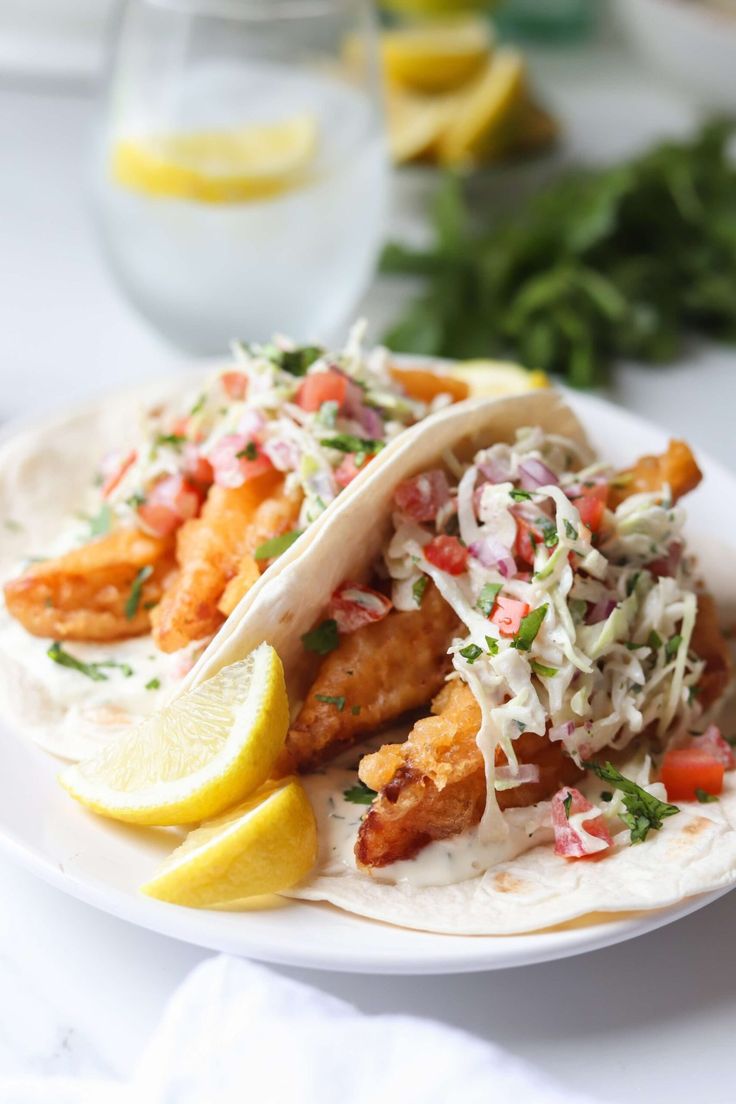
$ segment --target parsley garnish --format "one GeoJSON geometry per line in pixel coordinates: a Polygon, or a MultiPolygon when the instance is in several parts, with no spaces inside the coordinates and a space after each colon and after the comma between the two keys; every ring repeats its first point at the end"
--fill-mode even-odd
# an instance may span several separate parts
{"type": "Polygon", "coordinates": [[[695,794],[696,798],[699,803],[711,803],[716,802],[719,800],[717,796],[710,794],[701,788],[695,788],[695,794]]]}
{"type": "Polygon", "coordinates": [[[320,694],[315,694],[315,699],[323,703],[335,705],[340,713],[343,711],[345,706],[346,700],[345,696],[341,695],[336,696],[320,694]]]}
{"type": "Polygon", "coordinates": [[[512,642],[512,646],[518,650],[529,651],[537,635],[548,610],[548,605],[544,604],[531,612],[521,620],[520,627],[512,642]]]}
{"type": "Polygon", "coordinates": [[[334,619],[326,619],[314,629],[302,635],[301,639],[305,650],[324,656],[334,650],[339,645],[339,635],[337,623],[334,619]]]}
{"type": "Polygon", "coordinates": [[[482,649],[474,643],[472,643],[460,649],[459,653],[469,664],[473,664],[477,658],[479,658],[482,654],[482,649]]]}
{"type": "Polygon", "coordinates": [[[348,801],[357,804],[362,804],[367,805],[371,804],[377,792],[366,786],[362,781],[358,781],[355,785],[343,791],[343,797],[348,801]]]}
{"type": "Polygon", "coordinates": [[[137,573],[132,583],[130,593],[124,607],[124,613],[127,620],[133,620],[137,614],[141,599],[143,585],[148,578],[153,574],[153,568],[150,564],[141,568],[137,573]]]}
{"type": "Polygon", "coordinates": [[[502,584],[498,583],[485,583],[482,588],[479,595],[476,608],[487,617],[490,616],[498,594],[502,588],[502,584]]]}
{"type": "Polygon", "coordinates": [[[134,674],[130,665],[113,660],[87,663],[76,658],[67,651],[59,641],[55,641],[49,648],[47,652],[48,657],[57,664],[77,671],[94,681],[106,681],[109,677],[103,672],[102,668],[115,668],[120,670],[124,677],[130,677],[134,674]]]}
{"type": "Polygon", "coordinates": [[[310,366],[318,360],[323,354],[324,350],[316,346],[306,346],[291,350],[277,350],[269,357],[277,366],[294,376],[304,376],[310,366]]]}
{"type": "Polygon", "coordinates": [[[161,684],[160,680],[157,676],[148,681],[145,685],[145,690],[151,691],[159,689],[161,684]]]}
{"type": "Polygon", "coordinates": [[[569,820],[570,810],[572,802],[572,793],[568,791],[567,795],[563,801],[563,806],[565,813],[566,818],[569,820]]]}
{"type": "Polygon", "coordinates": [[[181,448],[186,441],[186,437],[184,435],[175,433],[169,434],[158,434],[155,439],[154,443],[154,447],[170,446],[176,448],[181,448]]]}
{"type": "Polygon", "coordinates": [[[321,445],[349,454],[354,454],[356,467],[360,468],[368,456],[375,454],[385,447],[385,441],[367,438],[362,438],[352,434],[340,434],[333,437],[319,440],[321,445]]]}
{"type": "Polygon", "coordinates": [[[665,646],[665,653],[668,658],[673,658],[677,653],[682,642],[682,638],[681,634],[676,634],[668,640],[665,646]]]}
{"type": "Polygon", "coordinates": [[[102,536],[107,534],[110,530],[112,522],[112,512],[109,505],[104,503],[97,514],[89,518],[89,535],[93,538],[102,536]]]}
{"type": "Polygon", "coordinates": [[[253,461],[258,458],[258,450],[256,444],[251,441],[246,444],[244,448],[236,453],[236,458],[240,459],[244,458],[248,460],[253,461]]]}
{"type": "Polygon", "coordinates": [[[258,546],[255,550],[254,557],[256,561],[260,561],[278,557],[290,547],[298,538],[302,534],[303,530],[294,530],[271,539],[258,546]]]}
{"type": "Polygon", "coordinates": [[[663,802],[632,781],[626,778],[609,762],[604,765],[592,762],[583,762],[585,767],[593,771],[602,780],[610,783],[624,794],[623,801],[627,812],[621,815],[621,820],[630,828],[632,844],[645,841],[650,830],[660,830],[664,819],[680,812],[679,806],[663,802]]]}
{"type": "Polygon", "coordinates": [[[428,577],[423,575],[412,584],[412,594],[417,607],[421,606],[423,598],[428,582],[428,577]]]}
{"type": "Polygon", "coordinates": [[[530,492],[519,489],[512,489],[510,492],[510,496],[513,500],[518,502],[531,500],[532,497],[530,492]]]}
{"type": "Polygon", "coordinates": [[[578,537],[578,533],[577,529],[573,526],[567,518],[565,518],[564,521],[565,532],[568,538],[573,541],[577,541],[578,537]]]}
{"type": "Polygon", "coordinates": [[[558,669],[554,667],[544,665],[532,659],[531,664],[532,669],[539,677],[553,677],[558,673],[558,669]]]}

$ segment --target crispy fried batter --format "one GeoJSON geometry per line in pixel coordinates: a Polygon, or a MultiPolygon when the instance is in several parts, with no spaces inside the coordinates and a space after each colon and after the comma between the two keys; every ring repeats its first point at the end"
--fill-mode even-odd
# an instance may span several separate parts
{"type": "Polygon", "coordinates": [[[721,631],[715,602],[712,596],[706,592],[700,592],[698,596],[697,616],[691,643],[691,650],[705,661],[705,671],[699,682],[699,700],[705,709],[713,704],[725,690],[730,680],[732,667],[731,655],[728,644],[721,631]]]}
{"type": "MultiPolygon", "coordinates": [[[[486,790],[483,758],[475,740],[481,721],[480,709],[468,685],[456,679],[450,682],[433,702],[434,715],[417,722],[404,745],[387,745],[362,760],[359,773],[363,783],[380,792],[360,828],[355,851],[358,864],[363,867],[380,867],[399,860],[412,858],[427,843],[460,833],[480,821],[485,805],[486,790]]],[[[565,753],[559,743],[552,743],[545,737],[525,732],[513,744],[520,763],[535,763],[540,768],[540,781],[496,792],[500,809],[531,805],[553,794],[560,786],[574,782],[583,773],[565,753]]],[[[499,748],[495,756],[497,766],[508,762],[499,748]]]]}
{"type": "Polygon", "coordinates": [[[254,557],[255,551],[267,541],[292,531],[297,524],[303,496],[300,488],[288,491],[283,485],[279,492],[263,501],[257,508],[247,532],[241,560],[236,574],[228,583],[218,605],[220,612],[227,617],[231,614],[240,600],[254,584],[271,561],[257,561],[254,557]]]}
{"type": "Polygon", "coordinates": [[[287,738],[286,754],[281,765],[284,770],[307,769],[335,754],[344,746],[361,736],[375,731],[404,713],[423,705],[438,691],[449,668],[448,646],[461,623],[433,585],[425,591],[421,607],[415,612],[392,611],[384,619],[342,637],[338,648],[327,655],[287,738]],[[344,699],[343,707],[319,698],[344,699]]]}
{"type": "Polygon", "coordinates": [[[160,599],[164,584],[173,567],[173,541],[150,536],[125,527],[56,558],[35,564],[22,575],[6,584],[4,591],[8,611],[33,635],[64,640],[111,641],[144,634],[150,627],[150,607],[160,599]],[[134,580],[141,568],[149,566],[155,568],[150,577],[143,582],[137,607],[130,617],[125,614],[134,580]]]}
{"type": "Polygon", "coordinates": [[[609,505],[614,508],[631,495],[638,493],[658,491],[667,483],[670,488],[674,502],[696,487],[703,477],[691,450],[685,442],[678,440],[670,440],[667,450],[664,454],[657,456],[649,455],[639,458],[633,467],[622,472],[609,491],[609,505]]]}
{"type": "Polygon", "coordinates": [[[179,573],[152,615],[154,641],[163,652],[172,652],[179,650],[190,642],[210,635],[218,629],[224,619],[218,605],[226,585],[237,573],[241,563],[250,525],[259,505],[274,494],[282,481],[282,476],[274,470],[251,480],[236,489],[212,485],[199,517],[186,522],[178,531],[176,548],[179,573]]]}
{"type": "Polygon", "coordinates": [[[470,389],[466,382],[452,375],[435,372],[417,366],[399,366],[393,363],[390,368],[390,373],[393,379],[402,386],[407,394],[413,399],[429,403],[440,395],[449,395],[454,403],[469,397],[470,389]]]}

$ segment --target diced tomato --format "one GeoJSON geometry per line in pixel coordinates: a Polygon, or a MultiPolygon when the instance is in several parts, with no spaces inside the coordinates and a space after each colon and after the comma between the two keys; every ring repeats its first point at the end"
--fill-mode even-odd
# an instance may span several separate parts
{"type": "Polygon", "coordinates": [[[240,487],[246,482],[273,469],[273,464],[257,443],[240,434],[230,434],[221,438],[213,448],[208,458],[213,470],[214,482],[219,486],[230,488],[240,487]]]}
{"type": "Polygon", "coordinates": [[[197,484],[208,486],[213,482],[214,478],[213,468],[208,459],[202,455],[196,445],[190,443],[185,446],[183,458],[183,468],[184,474],[197,484]]]}
{"type": "Polygon", "coordinates": [[[692,801],[697,799],[696,791],[700,790],[709,795],[719,795],[723,790],[724,764],[706,752],[695,747],[672,749],[665,754],[661,768],[660,777],[667,791],[668,798],[673,801],[681,800],[692,801]]]}
{"type": "Polygon", "coordinates": [[[725,770],[732,770],[736,765],[736,759],[732,747],[722,735],[720,729],[717,725],[712,724],[708,726],[703,734],[695,737],[691,741],[691,746],[705,753],[724,765],[725,770]]]}
{"type": "Polygon", "coordinates": [[[296,403],[307,412],[317,412],[324,402],[337,402],[339,408],[344,403],[348,390],[348,379],[336,371],[329,370],[308,375],[302,382],[296,394],[296,403]]]}
{"type": "Polygon", "coordinates": [[[564,787],[553,796],[551,804],[551,814],[555,840],[554,847],[555,854],[572,859],[589,857],[605,850],[613,844],[613,840],[601,813],[575,787],[564,787]],[[588,818],[583,818],[579,823],[580,827],[570,823],[570,818],[589,812],[593,815],[588,818]],[[601,841],[599,845],[588,837],[601,841]],[[570,798],[567,809],[564,803],[570,798]]]}
{"type": "Polygon", "coordinates": [[[466,569],[469,552],[456,536],[441,535],[432,539],[424,548],[424,555],[429,562],[451,575],[461,575],[466,569]]]}
{"type": "Polygon", "coordinates": [[[526,564],[533,566],[536,546],[543,542],[543,536],[540,530],[524,518],[516,517],[517,530],[514,547],[515,557],[526,564]]]}
{"type": "Polygon", "coordinates": [[[137,452],[133,449],[121,459],[115,458],[109,468],[107,464],[103,465],[103,482],[101,490],[102,495],[105,499],[111,494],[120,483],[126,473],[135,461],[137,457],[137,452]]]}
{"type": "Polygon", "coordinates": [[[608,483],[598,482],[589,486],[584,483],[581,487],[580,494],[570,498],[580,514],[581,522],[593,533],[597,532],[602,522],[608,496],[608,483]]]}
{"type": "Polygon", "coordinates": [[[181,524],[197,515],[204,498],[204,491],[181,475],[165,476],[154,484],[148,493],[145,502],[138,507],[138,516],[145,529],[158,536],[165,537],[173,533],[181,524]]]}
{"type": "Polygon", "coordinates": [[[394,493],[394,500],[399,509],[409,517],[418,522],[434,521],[440,509],[448,503],[450,496],[448,483],[445,473],[440,470],[430,470],[400,483],[394,493]]]}
{"type": "Polygon", "coordinates": [[[363,462],[359,468],[356,464],[355,454],[351,453],[344,457],[335,472],[335,478],[339,487],[344,488],[355,479],[370,461],[374,458],[376,454],[372,453],[365,455],[363,462]]]}
{"type": "Polygon", "coordinates": [[[490,620],[498,626],[500,635],[506,637],[513,637],[518,633],[523,619],[530,612],[530,606],[526,602],[501,595],[497,597],[490,615],[490,620]]]}
{"type": "Polygon", "coordinates": [[[333,593],[328,609],[328,617],[336,621],[340,633],[351,633],[368,624],[382,620],[391,610],[392,602],[383,594],[361,584],[346,582],[333,593]]]}
{"type": "Polygon", "coordinates": [[[230,399],[237,401],[241,401],[245,399],[248,387],[248,377],[240,371],[232,370],[222,374],[220,378],[223,388],[230,399]]]}

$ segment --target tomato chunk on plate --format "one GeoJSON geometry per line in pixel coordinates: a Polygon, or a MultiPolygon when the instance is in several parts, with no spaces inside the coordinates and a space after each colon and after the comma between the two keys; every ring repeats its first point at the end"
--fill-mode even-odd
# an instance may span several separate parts
{"type": "Polygon", "coordinates": [[[698,748],[689,747],[673,749],[666,753],[663,760],[660,775],[662,782],[665,786],[669,800],[695,801],[698,795],[696,791],[715,796],[722,792],[725,765],[698,748]]]}

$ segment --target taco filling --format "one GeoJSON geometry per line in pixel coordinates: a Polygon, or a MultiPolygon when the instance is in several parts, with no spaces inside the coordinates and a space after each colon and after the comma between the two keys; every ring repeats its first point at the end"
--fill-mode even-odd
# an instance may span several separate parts
{"type": "Polygon", "coordinates": [[[321,620],[301,639],[316,666],[313,680],[292,722],[281,769],[311,772],[352,744],[408,716],[414,721],[405,740],[385,744],[361,758],[352,799],[365,804],[354,844],[354,863],[364,872],[388,879],[431,844],[473,832],[479,841],[503,840],[509,831],[509,811],[528,809],[534,822],[553,834],[555,853],[575,861],[643,841],[679,810],[674,801],[716,797],[734,760],[728,743],[704,718],[729,681],[729,657],[711,598],[698,583],[694,561],[684,550],[681,498],[700,482],[701,474],[688,446],[674,440],[664,455],[643,457],[625,472],[590,460],[580,443],[537,428],[518,430],[515,441],[481,449],[468,463],[446,450],[439,465],[399,482],[394,491],[391,531],[370,578],[345,579],[333,594],[321,620]],[[625,751],[641,753],[637,779],[627,778],[617,769],[625,751]]]}

